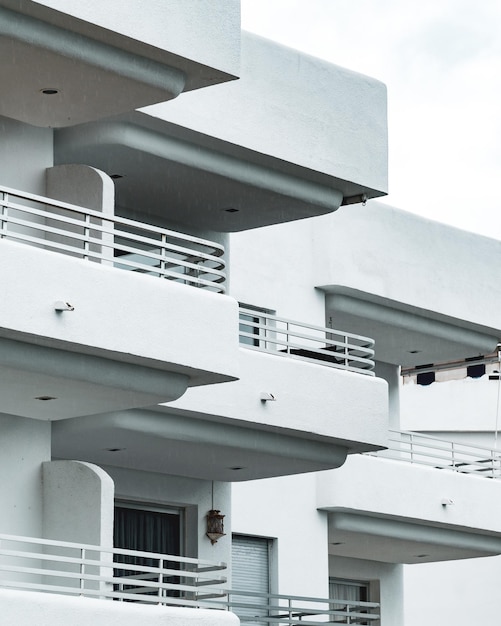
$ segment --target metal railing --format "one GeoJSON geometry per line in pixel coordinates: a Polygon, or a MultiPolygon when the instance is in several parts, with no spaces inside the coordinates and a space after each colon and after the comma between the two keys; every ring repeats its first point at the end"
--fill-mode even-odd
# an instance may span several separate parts
{"type": "Polygon", "coordinates": [[[121,217],[104,214],[100,212],[44,197],[0,187],[0,238],[7,238],[48,250],[122,269],[138,272],[218,292],[224,292],[225,270],[223,246],[210,241],[121,217]]]}
{"type": "Polygon", "coordinates": [[[240,342],[244,347],[279,355],[293,356],[337,368],[374,376],[374,341],[370,338],[324,327],[316,326],[279,317],[252,309],[240,307],[240,342]]]}
{"type": "MultiPolygon", "coordinates": [[[[238,615],[242,623],[253,624],[260,626],[271,624],[282,624],[304,626],[316,626],[320,623],[351,624],[376,624],[380,618],[380,603],[334,599],[322,599],[309,597],[272,594],[259,594],[237,590],[232,590],[228,592],[228,599],[223,602],[228,608],[238,615]]],[[[216,601],[213,606],[218,606],[216,601]]]]}
{"type": "Polygon", "coordinates": [[[501,479],[501,451],[466,443],[450,441],[436,437],[409,431],[390,430],[389,443],[388,449],[375,452],[368,452],[363,454],[429,466],[443,470],[447,470],[495,479],[501,479]]]}
{"type": "Polygon", "coordinates": [[[222,586],[226,581],[225,577],[214,573],[227,568],[225,563],[213,563],[197,559],[169,555],[51,540],[1,534],[0,539],[0,587],[74,595],[88,596],[123,601],[188,606],[199,606],[204,599],[226,596],[226,592],[222,586]]]}
{"type": "Polygon", "coordinates": [[[242,622],[258,626],[281,624],[304,626],[316,626],[320,623],[351,624],[376,624],[380,617],[380,603],[337,599],[333,598],[324,599],[274,594],[261,594],[240,590],[225,589],[226,577],[217,573],[226,569],[226,564],[170,555],[29,537],[0,534],[0,587],[22,590],[97,598],[105,600],[128,601],[151,604],[235,611],[242,622]]]}

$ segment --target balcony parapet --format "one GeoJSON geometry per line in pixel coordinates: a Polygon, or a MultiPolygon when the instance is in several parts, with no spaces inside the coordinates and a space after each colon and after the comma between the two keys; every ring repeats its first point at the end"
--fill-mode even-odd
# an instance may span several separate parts
{"type": "Polygon", "coordinates": [[[147,552],[28,537],[0,534],[0,588],[111,600],[169,606],[231,611],[238,615],[242,623],[281,624],[304,626],[315,626],[320,620],[338,624],[373,623],[380,619],[380,603],[355,601],[333,598],[320,598],[259,593],[243,590],[229,590],[224,588],[227,579],[219,573],[226,569],[226,563],[147,552]]]}
{"type": "Polygon", "coordinates": [[[501,479],[501,451],[467,443],[450,441],[416,432],[407,431],[389,430],[388,449],[368,452],[364,454],[400,461],[424,465],[438,469],[473,475],[497,480],[501,479]]]}
{"type": "Polygon", "coordinates": [[[200,602],[205,599],[226,596],[224,586],[227,578],[217,573],[227,568],[224,562],[215,563],[192,558],[60,541],[1,534],[0,539],[0,587],[23,590],[98,598],[102,599],[192,607],[200,606],[200,602]]]}
{"type": "Polygon", "coordinates": [[[368,375],[374,376],[374,341],[370,338],[330,328],[312,325],[279,317],[252,309],[240,307],[240,342],[243,347],[281,356],[293,357],[316,362],[328,366],[368,375]]]}
{"type": "Polygon", "coordinates": [[[225,606],[239,617],[241,623],[266,624],[282,624],[304,626],[316,626],[320,623],[341,624],[376,624],[380,618],[380,604],[375,602],[368,602],[331,598],[326,599],[302,596],[293,596],[278,594],[260,594],[255,592],[240,590],[229,590],[227,599],[222,602],[215,600],[212,606],[225,606]]]}
{"type": "Polygon", "coordinates": [[[44,197],[0,186],[0,239],[4,238],[117,268],[175,281],[179,283],[202,288],[219,293],[224,293],[225,272],[224,247],[214,242],[117,216],[104,215],[100,212],[44,197]]]}

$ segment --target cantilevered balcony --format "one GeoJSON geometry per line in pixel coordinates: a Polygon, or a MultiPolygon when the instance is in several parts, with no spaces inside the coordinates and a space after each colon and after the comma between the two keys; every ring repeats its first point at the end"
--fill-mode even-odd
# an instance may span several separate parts
{"type": "Polygon", "coordinates": [[[501,488],[500,455],[499,451],[459,442],[454,442],[410,432],[391,431],[388,451],[351,456],[341,469],[318,475],[318,507],[329,512],[329,552],[334,555],[366,559],[391,563],[418,563],[480,557],[501,554],[501,488]]]}
{"type": "Polygon", "coordinates": [[[141,273],[219,292],[224,293],[225,267],[223,246],[207,240],[115,216],[105,215],[96,211],[51,199],[7,188],[0,186],[0,238],[6,238],[74,257],[104,264],[108,266],[141,273]]]}
{"type": "Polygon", "coordinates": [[[285,356],[303,359],[345,370],[374,376],[374,341],[370,338],[330,328],[316,326],[241,307],[240,312],[240,343],[247,348],[256,350],[279,356],[285,356]]]}
{"type": "Polygon", "coordinates": [[[226,564],[176,556],[27,537],[0,535],[0,597],[3,617],[7,621],[15,616],[16,624],[26,625],[41,610],[47,623],[70,610],[78,622],[84,615],[93,624],[106,624],[118,618],[125,625],[141,623],[164,624],[164,620],[177,625],[183,617],[192,623],[212,626],[236,623],[235,613],[242,623],[298,625],[312,625],[325,621],[338,624],[376,624],[380,617],[378,603],[332,598],[319,598],[256,593],[246,590],[228,590],[224,573],[226,564]],[[82,598],[94,598],[99,603],[82,602],[82,598]]]}
{"type": "Polygon", "coordinates": [[[387,449],[374,452],[368,452],[369,455],[432,467],[436,469],[445,470],[497,480],[501,479],[501,451],[464,442],[457,442],[422,434],[417,432],[390,430],[390,434],[387,449]]]}
{"type": "Polygon", "coordinates": [[[101,212],[27,193],[0,188],[0,251],[2,298],[0,306],[0,363],[3,412],[39,419],[59,419],[152,405],[179,397],[188,386],[233,380],[238,376],[238,315],[236,301],[224,295],[224,248],[216,243],[112,215],[112,206],[101,212]],[[204,311],[204,326],[195,316],[194,311],[204,311]]]}

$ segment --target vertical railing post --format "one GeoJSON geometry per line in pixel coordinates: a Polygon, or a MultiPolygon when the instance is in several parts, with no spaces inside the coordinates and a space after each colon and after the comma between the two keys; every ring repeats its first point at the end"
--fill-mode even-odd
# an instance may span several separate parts
{"type": "Polygon", "coordinates": [[[164,559],[160,558],[159,561],[158,583],[158,596],[159,600],[158,604],[161,605],[163,602],[163,594],[162,585],[163,579],[162,572],[164,565],[164,559]]]}
{"type": "Polygon", "coordinates": [[[290,339],[289,334],[290,328],[289,323],[287,320],[285,323],[286,344],[286,350],[287,354],[290,354],[290,347],[289,343],[290,339]]]}
{"type": "Polygon", "coordinates": [[[345,367],[348,367],[349,363],[349,355],[348,340],[348,336],[346,335],[344,335],[344,361],[345,367]]]}
{"type": "Polygon", "coordinates": [[[84,595],[85,587],[85,565],[84,561],[86,557],[86,549],[81,547],[80,552],[80,560],[81,558],[80,567],[80,595],[84,595]]]}
{"type": "Polygon", "coordinates": [[[167,235],[164,233],[162,233],[161,238],[160,250],[160,254],[161,258],[159,266],[159,277],[161,278],[165,276],[166,264],[165,255],[166,257],[167,235]]]}
{"type": "Polygon", "coordinates": [[[85,213],[84,240],[84,244],[83,259],[87,260],[89,259],[90,245],[90,215],[85,213]]]}
{"type": "Polygon", "coordinates": [[[457,471],[456,466],[455,450],[455,446],[454,442],[451,442],[451,463],[453,470],[453,471],[457,471]]]}
{"type": "Polygon", "coordinates": [[[8,201],[8,195],[6,192],[2,192],[1,197],[2,195],[2,200],[0,216],[0,238],[3,238],[7,236],[6,231],[4,234],[4,226],[7,232],[8,216],[8,207],[5,205],[8,201]]]}
{"type": "Polygon", "coordinates": [[[409,437],[410,445],[410,462],[413,463],[414,461],[414,442],[413,433],[410,433],[409,437]]]}

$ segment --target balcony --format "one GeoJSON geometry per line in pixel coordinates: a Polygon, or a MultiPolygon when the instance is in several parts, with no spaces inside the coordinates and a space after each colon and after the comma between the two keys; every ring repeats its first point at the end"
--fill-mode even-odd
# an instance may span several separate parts
{"type": "Polygon", "coordinates": [[[386,445],[388,411],[386,382],[374,376],[373,343],[368,338],[277,317],[242,307],[240,314],[239,380],[229,384],[189,390],[179,399],[136,414],[102,416],[97,424],[87,420],[57,428],[54,433],[65,449],[64,458],[89,458],[97,464],[104,462],[98,451],[90,458],[92,443],[91,428],[99,428],[100,440],[108,440],[113,426],[120,429],[120,437],[134,448],[140,445],[153,452],[159,440],[169,439],[169,459],[177,458],[188,475],[231,482],[330,469],[340,466],[351,453],[379,449],[386,445]],[[149,442],[140,429],[149,423],[149,442]],[[194,439],[206,446],[194,447],[194,439]]]}
{"type": "Polygon", "coordinates": [[[456,443],[414,433],[391,431],[388,450],[350,457],[341,469],[318,476],[318,507],[329,512],[329,550],[330,554],[392,563],[421,563],[497,555],[501,553],[500,454],[496,451],[464,443],[456,443]]]}
{"type": "Polygon", "coordinates": [[[422,465],[435,468],[497,480],[501,479],[501,451],[462,442],[449,441],[439,438],[414,432],[390,430],[388,449],[365,453],[374,456],[422,465]]]}
{"type": "Polygon", "coordinates": [[[276,355],[302,359],[353,372],[374,376],[374,341],[369,338],[332,329],[312,325],[279,317],[254,310],[240,307],[240,343],[247,348],[261,351],[276,355]]]}
{"type": "Polygon", "coordinates": [[[238,338],[238,318],[236,302],[224,295],[224,249],[216,243],[23,192],[0,187],[0,261],[2,268],[1,286],[4,295],[0,308],[0,369],[2,373],[1,391],[4,402],[3,412],[39,419],[59,419],[153,405],[180,397],[188,386],[233,380],[237,377],[238,338]],[[71,303],[75,310],[61,312],[56,305],[58,301],[71,303]],[[204,310],[204,326],[194,316],[194,311],[204,310]],[[51,398],[52,402],[39,402],[36,398],[51,398]]]}
{"type": "Polygon", "coordinates": [[[242,623],[302,625],[311,626],[324,621],[339,624],[375,624],[380,618],[379,603],[270,594],[261,595],[243,590],[229,590],[225,588],[226,579],[221,573],[226,569],[226,564],[168,555],[27,537],[0,535],[0,593],[4,615],[16,614],[16,623],[25,624],[34,610],[42,610],[47,622],[70,608],[77,622],[83,614],[94,623],[110,623],[105,620],[121,618],[126,625],[138,623],[141,618],[148,623],[163,624],[165,619],[175,623],[184,614],[179,609],[192,610],[189,620],[207,624],[234,623],[235,619],[229,611],[236,613],[242,623]],[[82,603],[82,598],[92,598],[100,600],[99,604],[82,603]],[[23,593],[13,594],[4,590],[40,593],[27,595],[23,593]],[[51,594],[57,594],[57,601],[50,602],[51,594]],[[156,605],[155,613],[145,605],[156,605]],[[76,597],[77,602],[71,602],[71,596],[76,597]]]}
{"type": "Polygon", "coordinates": [[[0,186],[0,238],[6,238],[113,267],[158,277],[224,294],[225,267],[223,246],[206,240],[120,217],[104,215],[99,212],[43,197],[6,188],[0,186]]]}

